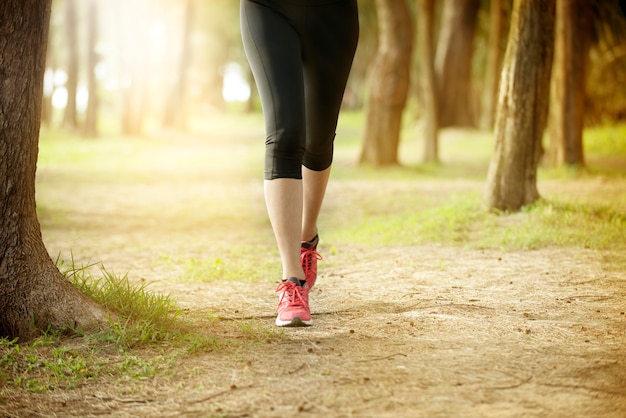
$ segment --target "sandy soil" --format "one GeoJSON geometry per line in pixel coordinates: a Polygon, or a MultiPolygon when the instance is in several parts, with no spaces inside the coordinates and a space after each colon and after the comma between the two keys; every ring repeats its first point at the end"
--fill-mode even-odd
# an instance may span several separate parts
{"type": "MultiPolygon", "coordinates": [[[[311,295],[315,326],[304,329],[287,329],[281,341],[189,358],[173,368],[174,376],[157,377],[152,381],[90,386],[38,395],[22,395],[0,408],[10,416],[173,416],[276,417],[298,416],[353,417],[449,417],[453,416],[534,417],[623,417],[626,413],[626,319],[624,315],[626,292],[622,273],[603,270],[603,255],[590,251],[556,249],[526,252],[477,251],[429,246],[422,247],[365,249],[354,247],[329,256],[337,267],[322,275],[311,295]]],[[[271,325],[276,300],[267,284],[234,283],[163,285],[187,308],[216,311],[231,319],[254,317],[271,325]]]]}

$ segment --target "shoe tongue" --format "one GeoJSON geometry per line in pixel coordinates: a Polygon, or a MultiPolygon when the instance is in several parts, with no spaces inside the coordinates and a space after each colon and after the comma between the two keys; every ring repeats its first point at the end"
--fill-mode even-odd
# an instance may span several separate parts
{"type": "Polygon", "coordinates": [[[300,281],[295,277],[290,277],[290,278],[285,281],[287,281],[291,282],[299,286],[300,286],[300,281]]]}
{"type": "Polygon", "coordinates": [[[315,249],[317,245],[318,241],[318,235],[317,235],[310,241],[302,241],[300,246],[306,249],[315,249]]]}

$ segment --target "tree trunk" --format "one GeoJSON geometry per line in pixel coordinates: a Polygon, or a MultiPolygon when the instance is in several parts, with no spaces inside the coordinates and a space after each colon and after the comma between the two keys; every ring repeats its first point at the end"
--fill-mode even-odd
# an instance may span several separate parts
{"type": "Polygon", "coordinates": [[[493,128],[498,92],[498,85],[500,78],[501,63],[502,59],[503,23],[503,16],[504,12],[503,7],[502,0],[491,0],[490,11],[489,36],[489,43],[487,57],[485,80],[485,86],[483,96],[483,105],[481,113],[481,127],[485,129],[491,129],[493,128]]]}
{"type": "Polygon", "coordinates": [[[471,73],[474,37],[480,0],[445,0],[443,8],[440,34],[436,54],[435,66],[439,104],[439,121],[440,127],[457,126],[475,126],[475,116],[472,112],[471,97],[471,73]]]}
{"type": "Polygon", "coordinates": [[[434,6],[434,0],[419,0],[418,19],[418,30],[419,34],[418,39],[421,65],[420,65],[422,100],[424,111],[424,149],[423,162],[438,162],[439,158],[438,151],[438,121],[437,94],[434,67],[433,38],[434,6]]]}
{"type": "Polygon", "coordinates": [[[590,11],[588,5],[588,0],[556,0],[556,25],[554,62],[552,72],[550,110],[549,134],[550,140],[547,156],[550,163],[556,166],[566,165],[575,166],[583,166],[584,162],[582,133],[583,133],[586,66],[588,47],[588,34],[590,26],[590,11]]]}
{"type": "Polygon", "coordinates": [[[67,78],[66,88],[67,90],[67,102],[64,115],[63,124],[66,127],[73,130],[77,128],[77,97],[78,75],[78,49],[76,7],[75,0],[66,0],[66,19],[65,24],[67,31],[67,78]]]}
{"type": "Polygon", "coordinates": [[[105,323],[104,312],[93,302],[84,296],[63,277],[50,258],[43,243],[35,205],[35,179],[42,100],[44,67],[50,10],[50,0],[1,0],[0,5],[0,64],[0,72],[3,78],[0,84],[0,185],[0,336],[28,339],[37,335],[38,331],[50,327],[56,328],[77,327],[86,328],[105,323]]]}
{"type": "Polygon", "coordinates": [[[96,67],[98,63],[98,55],[96,49],[98,33],[98,4],[97,0],[89,0],[87,14],[88,12],[88,23],[87,46],[88,61],[87,65],[88,73],[88,100],[87,104],[84,131],[85,136],[90,137],[96,137],[98,133],[97,128],[98,104],[98,85],[96,77],[96,67]]]}
{"type": "Polygon", "coordinates": [[[490,165],[487,182],[487,201],[489,208],[504,210],[519,210],[522,206],[535,202],[539,197],[536,182],[537,167],[541,154],[541,141],[547,118],[549,95],[550,73],[553,55],[554,27],[554,0],[515,0],[510,33],[503,68],[495,130],[495,151],[490,165]]]}
{"type": "Polygon", "coordinates": [[[360,159],[361,163],[370,163],[376,166],[398,164],[397,158],[400,136],[402,116],[408,94],[409,86],[413,35],[411,18],[409,9],[405,0],[375,0],[379,19],[379,43],[377,53],[370,76],[370,88],[368,104],[366,112],[367,118],[364,142],[360,159]]]}

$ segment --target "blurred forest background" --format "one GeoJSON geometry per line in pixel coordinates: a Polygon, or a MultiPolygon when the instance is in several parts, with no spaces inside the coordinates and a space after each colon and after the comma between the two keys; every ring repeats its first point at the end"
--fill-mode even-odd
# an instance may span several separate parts
{"type": "MultiPolygon", "coordinates": [[[[216,112],[258,112],[260,108],[253,79],[246,62],[240,37],[238,0],[53,0],[44,92],[43,125],[67,130],[88,138],[116,135],[141,135],[148,129],[159,128],[193,132],[196,121],[216,112]]],[[[377,53],[395,51],[409,61],[405,100],[399,100],[394,111],[401,114],[404,123],[418,123],[427,117],[430,104],[428,92],[434,91],[438,104],[435,130],[450,127],[493,129],[497,105],[498,85],[508,38],[513,0],[443,0],[439,1],[359,0],[361,37],[344,102],[345,109],[365,109],[373,83],[382,81],[370,77],[377,53]],[[427,48],[428,36],[432,36],[432,78],[424,77],[428,68],[418,48],[427,48]],[[383,46],[379,40],[395,30],[386,40],[383,46]],[[420,32],[425,25],[430,35],[420,32]],[[409,12],[402,22],[403,9],[409,12]]],[[[582,110],[574,114],[580,127],[620,123],[626,119],[626,28],[619,1],[563,0],[574,12],[566,27],[559,26],[559,6],[557,10],[556,32],[570,33],[574,43],[574,60],[568,71],[579,72],[573,80],[582,110]]],[[[382,138],[388,142],[395,142],[391,156],[371,157],[364,150],[361,160],[376,165],[397,164],[397,138],[382,138]]],[[[436,150],[425,151],[424,161],[437,160],[436,150]]],[[[584,165],[582,156],[576,161],[553,161],[557,164],[584,165]]]]}

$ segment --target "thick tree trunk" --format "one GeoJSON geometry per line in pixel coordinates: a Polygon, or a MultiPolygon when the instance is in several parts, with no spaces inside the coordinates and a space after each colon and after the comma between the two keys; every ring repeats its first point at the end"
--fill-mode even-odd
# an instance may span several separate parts
{"type": "Polygon", "coordinates": [[[66,0],[66,19],[65,24],[67,31],[67,81],[66,85],[67,93],[67,102],[64,115],[63,124],[66,127],[73,130],[77,128],[77,98],[78,76],[78,48],[76,8],[75,0],[66,0]]]}
{"type": "Polygon", "coordinates": [[[55,328],[76,327],[86,328],[105,323],[104,313],[97,305],[80,293],[65,279],[54,265],[44,246],[36,213],[35,200],[35,178],[43,85],[43,77],[50,10],[50,0],[3,0],[0,4],[0,71],[2,78],[0,90],[0,336],[19,337],[23,339],[29,339],[48,326],[55,328]]]}
{"type": "Polygon", "coordinates": [[[435,66],[439,104],[439,121],[440,127],[457,126],[474,126],[476,115],[472,112],[471,97],[471,64],[478,11],[480,6],[480,0],[445,0],[443,10],[440,34],[436,54],[435,66]]]}
{"type": "Polygon", "coordinates": [[[541,153],[541,141],[547,118],[549,95],[550,73],[553,53],[554,29],[554,0],[515,0],[511,26],[502,75],[495,131],[495,150],[489,169],[487,184],[487,202],[490,209],[517,210],[523,206],[535,202],[539,197],[536,181],[537,168],[541,153]]]}
{"type": "Polygon", "coordinates": [[[483,105],[481,113],[481,127],[487,129],[493,129],[497,99],[502,57],[503,25],[503,16],[504,12],[502,0],[491,0],[490,10],[489,39],[485,78],[485,86],[483,94],[483,105]]]}
{"type": "Polygon", "coordinates": [[[556,0],[556,25],[554,62],[552,72],[549,131],[550,141],[547,156],[550,163],[556,166],[568,165],[573,166],[584,166],[584,160],[582,135],[583,131],[586,73],[588,45],[588,33],[590,26],[590,14],[588,0],[556,0]]]}
{"type": "Polygon", "coordinates": [[[439,160],[438,149],[438,122],[437,93],[434,69],[433,36],[434,6],[434,0],[419,0],[418,19],[418,31],[419,33],[418,40],[420,55],[420,65],[422,101],[424,110],[424,149],[423,162],[436,162],[439,160]]]}
{"type": "Polygon", "coordinates": [[[84,134],[89,137],[96,137],[98,133],[97,129],[98,103],[98,85],[96,77],[96,67],[98,63],[98,55],[96,49],[98,34],[98,4],[97,0],[89,0],[87,14],[88,12],[88,23],[87,46],[88,61],[87,65],[88,73],[88,98],[84,129],[84,134]]]}
{"type": "Polygon", "coordinates": [[[376,166],[397,164],[397,158],[400,136],[402,116],[408,94],[410,75],[410,68],[413,43],[412,26],[409,8],[405,0],[375,0],[379,18],[379,44],[377,53],[370,77],[370,88],[368,104],[366,113],[367,117],[365,138],[360,159],[362,163],[369,163],[376,166]]]}

